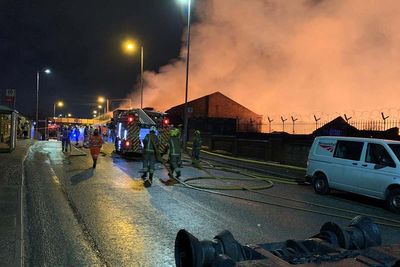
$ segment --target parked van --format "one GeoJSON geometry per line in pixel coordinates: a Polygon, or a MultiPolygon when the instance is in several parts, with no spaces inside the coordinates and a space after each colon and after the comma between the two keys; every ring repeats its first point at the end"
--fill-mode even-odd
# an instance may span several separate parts
{"type": "Polygon", "coordinates": [[[307,165],[307,176],[312,184],[316,193],[321,194],[328,194],[331,188],[359,194],[378,199],[386,200],[388,208],[395,213],[400,213],[400,142],[389,140],[349,137],[316,137],[310,150],[307,165]]]}

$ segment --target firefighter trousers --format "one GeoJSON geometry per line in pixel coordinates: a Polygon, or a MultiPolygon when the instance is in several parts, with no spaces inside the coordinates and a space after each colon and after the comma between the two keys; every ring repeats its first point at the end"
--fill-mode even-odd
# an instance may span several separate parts
{"type": "Polygon", "coordinates": [[[143,158],[143,169],[145,173],[149,172],[150,174],[154,173],[155,167],[156,158],[155,153],[147,152],[145,152],[143,158]]]}
{"type": "Polygon", "coordinates": [[[180,168],[181,162],[181,156],[179,155],[170,155],[169,158],[169,163],[171,171],[170,175],[171,174],[172,176],[174,173],[175,172],[178,178],[181,174],[180,168]]]}

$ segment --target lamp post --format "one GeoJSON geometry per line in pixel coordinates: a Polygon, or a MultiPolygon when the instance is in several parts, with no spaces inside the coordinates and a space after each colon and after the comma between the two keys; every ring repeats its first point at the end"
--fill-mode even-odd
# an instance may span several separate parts
{"type": "MultiPolygon", "coordinates": [[[[141,104],[140,106],[142,110],[143,108],[143,81],[144,63],[144,48],[141,44],[140,48],[141,60],[140,58],[141,70],[140,76],[141,100],[141,104]]],[[[133,54],[135,51],[137,47],[137,44],[131,40],[126,40],[123,44],[123,48],[126,54],[133,54]]]]}
{"type": "Polygon", "coordinates": [[[43,72],[46,74],[50,74],[51,72],[51,70],[47,68],[46,69],[38,70],[36,73],[36,122],[38,126],[38,121],[39,117],[38,113],[39,107],[39,96],[40,78],[40,73],[43,72]]]}
{"type": "Polygon", "coordinates": [[[58,101],[54,103],[53,112],[53,118],[57,117],[56,116],[55,113],[56,115],[56,107],[60,107],[60,108],[64,106],[64,103],[62,101],[58,101]]]}
{"type": "Polygon", "coordinates": [[[191,0],[186,0],[187,2],[187,48],[186,69],[186,82],[185,93],[184,114],[184,122],[183,143],[185,150],[186,148],[186,144],[188,137],[188,98],[189,80],[189,76],[190,56],[190,47],[191,27],[191,0]]]}

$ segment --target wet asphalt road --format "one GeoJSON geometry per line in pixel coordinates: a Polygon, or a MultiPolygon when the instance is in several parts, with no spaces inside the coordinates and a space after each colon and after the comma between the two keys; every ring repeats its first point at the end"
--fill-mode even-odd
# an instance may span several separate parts
{"type": "MultiPolygon", "coordinates": [[[[27,190],[26,207],[26,224],[27,248],[26,263],[31,266],[96,266],[100,265],[117,266],[174,266],[174,242],[177,231],[183,227],[200,239],[212,239],[220,230],[229,229],[242,244],[271,242],[289,239],[303,239],[317,233],[324,222],[332,220],[344,226],[348,223],[347,219],[296,210],[288,208],[258,203],[215,195],[186,188],[182,185],[166,186],[157,179],[150,189],[144,189],[140,175],[141,163],[107,155],[100,157],[96,171],[91,169],[91,160],[89,156],[77,156],[78,151],[73,149],[72,155],[61,153],[61,144],[57,142],[38,142],[31,149],[25,165],[27,190]]],[[[328,196],[317,196],[309,186],[275,184],[273,188],[260,192],[328,205],[391,218],[400,221],[400,217],[383,209],[380,202],[343,193],[334,193],[328,196]]],[[[293,203],[287,200],[278,200],[272,197],[244,191],[223,191],[227,193],[253,199],[327,212],[327,209],[313,207],[303,203],[293,203]]],[[[399,229],[381,226],[384,244],[400,243],[399,229]]],[[[187,165],[183,170],[183,178],[210,175],[187,165]]],[[[162,165],[157,165],[156,178],[167,179],[167,173],[162,165]]],[[[201,180],[192,182],[211,185],[219,185],[217,180],[201,180]]],[[[214,176],[237,176],[239,175],[217,171],[210,171],[214,176]]],[[[356,215],[331,211],[333,214],[353,217],[356,215]]]]}

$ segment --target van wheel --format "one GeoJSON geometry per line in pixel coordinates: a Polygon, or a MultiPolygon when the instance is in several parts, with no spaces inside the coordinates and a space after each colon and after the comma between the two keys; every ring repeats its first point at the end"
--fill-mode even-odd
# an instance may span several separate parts
{"type": "Polygon", "coordinates": [[[313,180],[313,186],[314,190],[317,194],[324,195],[329,193],[330,191],[329,185],[327,179],[325,175],[320,173],[320,174],[315,175],[314,179],[313,180]]]}
{"type": "Polygon", "coordinates": [[[400,214],[400,189],[394,189],[389,192],[387,199],[387,205],[389,210],[395,213],[400,214]]]}

